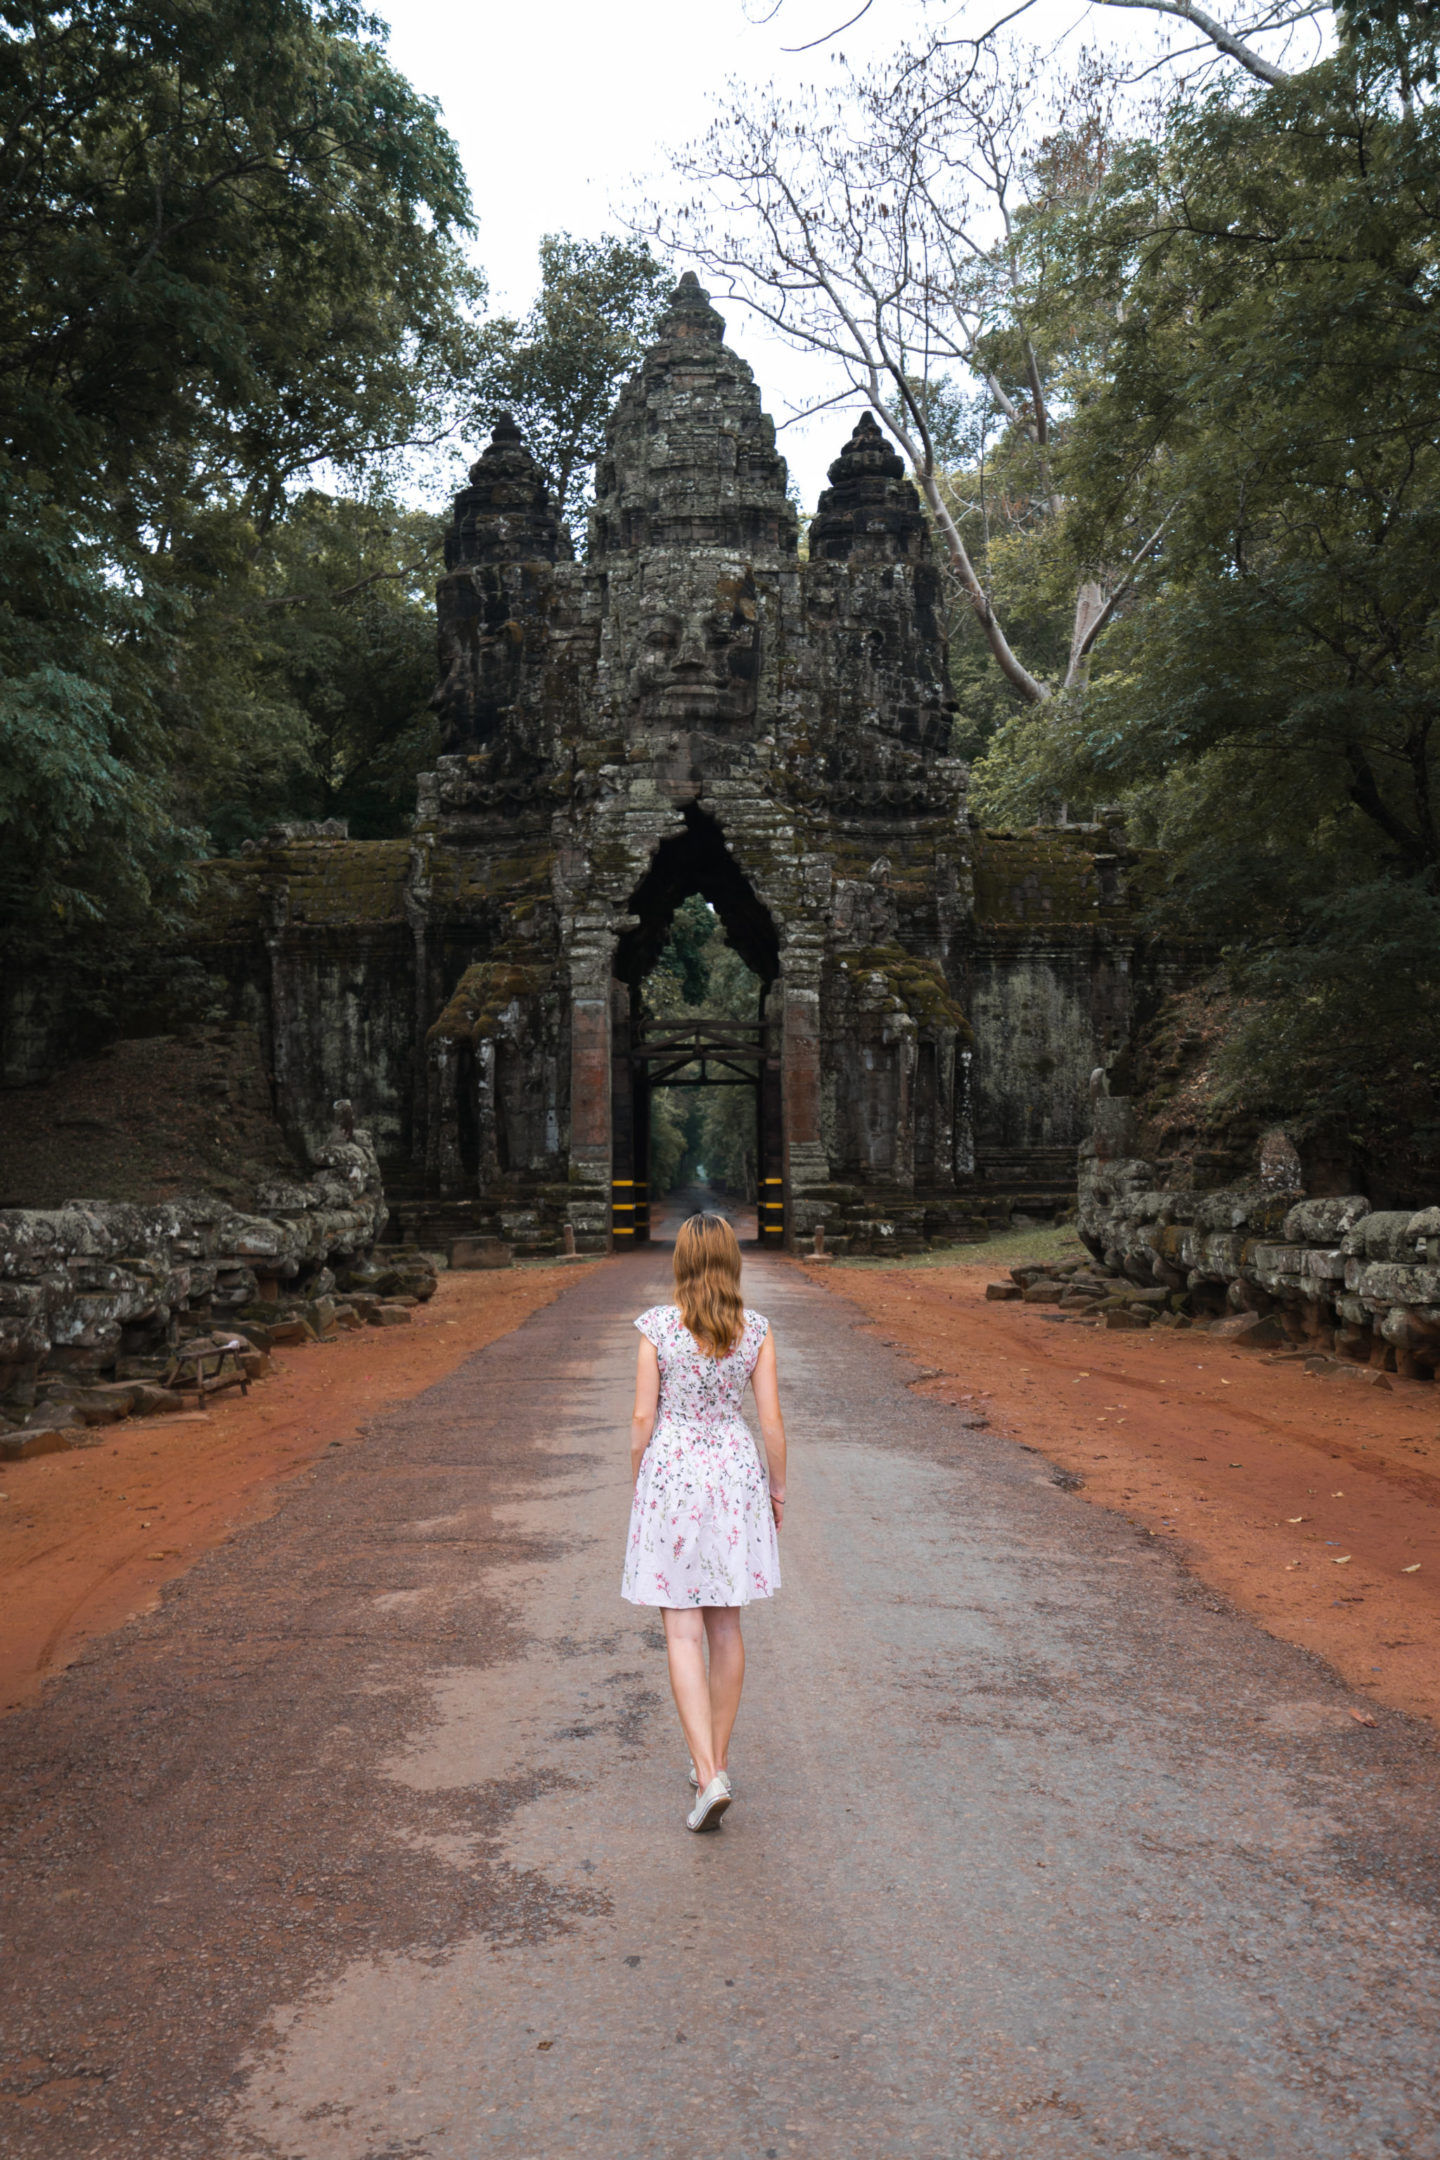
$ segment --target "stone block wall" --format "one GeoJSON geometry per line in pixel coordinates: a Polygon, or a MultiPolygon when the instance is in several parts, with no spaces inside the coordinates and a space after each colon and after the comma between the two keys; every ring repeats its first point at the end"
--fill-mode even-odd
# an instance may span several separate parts
{"type": "Polygon", "coordinates": [[[364,1266],[387,1216],[377,1157],[368,1132],[338,1126],[316,1153],[313,1175],[260,1188],[261,1213],[240,1213],[215,1197],[198,1197],[149,1206],[79,1199],[54,1209],[0,1209],[0,1435],[53,1422],[54,1403],[81,1391],[158,1382],[177,1343],[251,1312],[269,1317],[334,1292],[339,1272],[364,1266]]]}
{"type": "Polygon", "coordinates": [[[1128,1101],[1102,1097],[1094,1135],[1080,1150],[1078,1229],[1094,1258],[1136,1286],[1168,1292],[1168,1308],[1261,1347],[1305,1348],[1404,1377],[1430,1379],[1440,1366],[1440,1206],[1377,1212],[1363,1195],[1305,1198],[1290,1180],[1294,1151],[1272,1150],[1275,1167],[1251,1184],[1204,1192],[1160,1187],[1152,1163],[1128,1150],[1134,1133],[1128,1101]]]}

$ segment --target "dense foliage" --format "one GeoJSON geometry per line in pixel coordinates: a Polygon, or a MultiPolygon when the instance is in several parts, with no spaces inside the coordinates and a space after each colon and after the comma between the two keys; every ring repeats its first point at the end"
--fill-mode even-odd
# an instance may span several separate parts
{"type": "Polygon", "coordinates": [[[1291,84],[1179,101],[1157,139],[1131,145],[1091,204],[1052,222],[1045,238],[1084,303],[1109,305],[1118,323],[1105,368],[1080,382],[1058,465],[1068,499],[1067,542],[1083,563],[1125,558],[1139,532],[1167,517],[1163,545],[1102,645],[1088,690],[1003,728],[976,774],[982,813],[1011,820],[1051,814],[1058,803],[1124,799],[1169,872],[1156,920],[1224,948],[1242,1014],[1220,1064],[1229,1085],[1292,1119],[1373,1136],[1402,1088],[1440,1083],[1440,474],[1436,243],[1440,212],[1440,116],[1421,86],[1434,76],[1434,48],[1388,32],[1343,43],[1332,60],[1291,84]]]}
{"type": "MultiPolygon", "coordinates": [[[[398,573],[399,522],[378,498],[345,506],[310,492],[315,474],[361,475],[366,496],[384,459],[453,425],[476,353],[473,311],[484,289],[459,250],[470,216],[456,153],[432,109],[385,60],[380,24],[344,0],[96,0],[65,9],[7,0],[0,50],[0,748],[0,950],[34,954],[85,932],[153,929],[211,821],[235,835],[297,776],[321,807],[342,799],[350,772],[371,798],[386,787],[373,717],[359,716],[356,741],[336,748],[334,714],[373,656],[401,682],[413,722],[412,592],[398,573]],[[326,640],[349,648],[322,688],[326,640]]],[[[430,543],[412,531],[401,548],[413,562],[430,543]]]]}
{"type": "MultiPolygon", "coordinates": [[[[710,1087],[658,1088],[652,1092],[650,1182],[655,1197],[702,1177],[719,1188],[754,1201],[757,1190],[757,1110],[755,1089],[742,1084],[710,1087]]],[[[752,1023],[759,1018],[760,982],[729,944],[713,907],[694,894],[676,910],[668,940],[644,986],[644,1010],[650,1019],[678,1022],[703,1017],[726,1017],[752,1023]]]]}

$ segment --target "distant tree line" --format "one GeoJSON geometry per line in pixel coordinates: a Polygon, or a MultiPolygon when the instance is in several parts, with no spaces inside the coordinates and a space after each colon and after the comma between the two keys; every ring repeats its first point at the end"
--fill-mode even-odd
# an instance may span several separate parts
{"type": "MultiPolygon", "coordinates": [[[[702,1176],[716,1188],[753,1202],[757,1195],[758,1118],[755,1088],[740,1084],[709,1087],[659,1087],[651,1095],[651,1148],[649,1176],[653,1196],[657,1198],[702,1176]]],[[[727,1018],[754,1024],[760,1017],[760,982],[729,943],[715,910],[697,893],[677,907],[666,943],[643,987],[643,1009],[648,1020],[678,1023],[703,1016],[727,1018]]]]}

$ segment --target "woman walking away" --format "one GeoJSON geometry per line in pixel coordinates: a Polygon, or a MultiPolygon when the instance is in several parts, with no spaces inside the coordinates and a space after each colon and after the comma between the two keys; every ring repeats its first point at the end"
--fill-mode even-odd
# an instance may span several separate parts
{"type": "Polygon", "coordinates": [[[685,1820],[692,1831],[716,1830],[733,1797],[726,1757],[743,1685],[744,1651],[738,1608],[773,1594],[780,1582],[777,1534],[784,1515],[786,1451],[773,1340],[766,1318],[743,1307],[740,1293],[741,1255],[733,1230],[722,1217],[701,1212],[680,1225],[674,1253],[676,1304],[652,1307],[634,1322],[641,1334],[630,1451],[634,1491],[622,1595],[633,1603],[663,1608],[671,1686],[691,1755],[697,1800],[685,1820]],[[739,1408],[748,1381],[753,1389],[768,1465],[768,1478],[739,1408]]]}

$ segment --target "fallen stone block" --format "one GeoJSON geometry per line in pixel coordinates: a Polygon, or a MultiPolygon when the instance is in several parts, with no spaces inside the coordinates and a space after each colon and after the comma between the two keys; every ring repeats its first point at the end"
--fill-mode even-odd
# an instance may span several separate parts
{"type": "Polygon", "coordinates": [[[1316,1377],[1391,1390],[1390,1377],[1379,1368],[1345,1359],[1318,1356],[1305,1360],[1305,1370],[1316,1377]]]}
{"type": "Polygon", "coordinates": [[[336,1306],[333,1317],[333,1325],[337,1330],[352,1331],[363,1328],[364,1322],[353,1304],[346,1303],[336,1306]]]}
{"type": "Polygon", "coordinates": [[[412,1314],[410,1308],[389,1302],[384,1300],[378,1304],[376,1310],[370,1317],[368,1324],[385,1327],[412,1323],[412,1314]]]}
{"type": "Polygon", "coordinates": [[[317,1340],[315,1331],[307,1320],[297,1318],[279,1321],[269,1330],[272,1346],[279,1347],[299,1346],[317,1340]]]}
{"type": "Polygon", "coordinates": [[[250,1343],[257,1351],[268,1352],[272,1345],[274,1331],[271,1324],[247,1320],[227,1320],[227,1329],[250,1343]]]}
{"type": "Polygon", "coordinates": [[[168,1355],[158,1353],[152,1356],[140,1356],[118,1359],[116,1365],[116,1377],[118,1381],[158,1383],[168,1365],[168,1355]]]}
{"type": "Polygon", "coordinates": [[[131,1415],[139,1391],[137,1385],[122,1384],[88,1389],[73,1395],[70,1403],[75,1419],[87,1425],[103,1425],[118,1422],[131,1415]]]}
{"type": "Polygon", "coordinates": [[[252,1350],[240,1356],[239,1363],[248,1380],[257,1380],[270,1376],[275,1370],[273,1360],[267,1353],[257,1350],[252,1350]]]}
{"type": "Polygon", "coordinates": [[[1060,1285],[1053,1281],[1040,1280],[1030,1283],[1022,1292],[1023,1301],[1027,1303],[1059,1303],[1062,1294],[1060,1285]]]}
{"type": "Polygon", "coordinates": [[[997,1282],[986,1283],[985,1296],[987,1301],[1006,1302],[1017,1302],[1022,1301],[1024,1294],[1022,1286],[1014,1282],[997,1282]]]}
{"type": "Polygon", "coordinates": [[[172,1390],[156,1384],[144,1384],[136,1388],[132,1414],[141,1417],[169,1414],[181,1411],[186,1406],[184,1397],[172,1390]]]}
{"type": "Polygon", "coordinates": [[[1282,1328],[1274,1318],[1253,1313],[1240,1313],[1214,1323],[1210,1330],[1211,1335],[1237,1344],[1242,1347],[1256,1349],[1277,1349],[1285,1345],[1287,1338],[1282,1328]]]}
{"type": "Polygon", "coordinates": [[[1101,1315],[1105,1327],[1110,1330],[1129,1331],[1147,1329],[1152,1323],[1152,1315],[1147,1307],[1136,1311],[1126,1307],[1107,1306],[1101,1315]]]}
{"type": "Polygon", "coordinates": [[[388,1300],[404,1293],[424,1302],[433,1296],[438,1284],[438,1276],[431,1262],[423,1252],[413,1247],[376,1248],[373,1258],[375,1272],[357,1276],[353,1271],[344,1271],[338,1287],[348,1296],[354,1287],[388,1300]]]}
{"type": "Polygon", "coordinates": [[[513,1248],[494,1236],[463,1237],[454,1241],[450,1249],[450,1269],[455,1270],[492,1269],[508,1268],[514,1264],[513,1248]]]}
{"type": "Polygon", "coordinates": [[[13,1431],[0,1436],[0,1459],[9,1462],[28,1460],[52,1453],[69,1451],[82,1443],[82,1434],[75,1429],[43,1426],[13,1431]]]}

